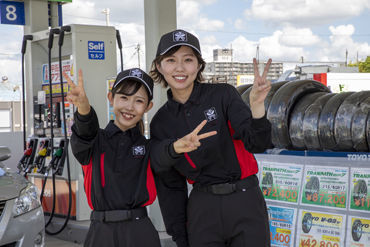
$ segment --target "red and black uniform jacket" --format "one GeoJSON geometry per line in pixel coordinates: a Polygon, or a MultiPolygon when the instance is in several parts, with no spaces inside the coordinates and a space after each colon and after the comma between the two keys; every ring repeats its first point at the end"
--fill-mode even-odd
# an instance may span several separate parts
{"type": "Polygon", "coordinates": [[[207,185],[232,182],[242,179],[257,173],[258,169],[257,163],[252,153],[264,152],[266,148],[272,147],[271,140],[271,125],[265,116],[259,119],[253,119],[249,108],[243,101],[235,88],[227,84],[207,84],[195,82],[193,90],[189,98],[184,105],[173,100],[171,90],[168,90],[168,101],[161,107],[153,118],[151,124],[152,151],[151,155],[153,168],[156,174],[156,182],[159,201],[167,232],[172,235],[178,246],[187,246],[186,239],[186,210],[188,195],[186,180],[190,183],[198,183],[202,185],[207,185]],[[215,130],[217,135],[201,140],[201,146],[195,151],[179,155],[175,154],[172,143],[177,139],[182,137],[194,130],[205,118],[208,122],[199,134],[215,130]]]}
{"type": "Polygon", "coordinates": [[[111,120],[108,124],[105,129],[100,129],[96,113],[92,107],[89,115],[81,115],[76,111],[74,118],[75,122],[72,128],[71,145],[73,153],[77,160],[81,163],[84,174],[84,185],[88,203],[91,209],[99,211],[114,210],[128,210],[149,205],[156,199],[156,190],[153,176],[150,165],[149,154],[149,142],[140,132],[137,126],[126,131],[120,130],[111,120]]]}

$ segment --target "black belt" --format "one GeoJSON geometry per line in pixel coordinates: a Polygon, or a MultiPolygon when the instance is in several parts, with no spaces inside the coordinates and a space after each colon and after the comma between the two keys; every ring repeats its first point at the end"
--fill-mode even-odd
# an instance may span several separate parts
{"type": "Polygon", "coordinates": [[[139,208],[128,210],[122,210],[102,211],[92,211],[90,218],[92,220],[106,222],[114,222],[127,221],[136,219],[136,220],[147,217],[147,211],[145,207],[141,207],[143,208],[139,208]]]}
{"type": "Polygon", "coordinates": [[[258,180],[256,175],[252,175],[232,183],[226,183],[218,184],[203,186],[199,184],[195,184],[193,188],[194,190],[199,191],[220,195],[230,194],[236,191],[244,191],[253,187],[258,186],[258,180]]]}

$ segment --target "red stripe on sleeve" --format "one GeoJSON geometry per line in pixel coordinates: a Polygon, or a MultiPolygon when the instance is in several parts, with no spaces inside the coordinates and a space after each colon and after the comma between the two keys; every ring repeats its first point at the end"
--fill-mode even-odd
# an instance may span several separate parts
{"type": "Polygon", "coordinates": [[[230,120],[228,123],[229,129],[234,146],[241,171],[241,178],[239,179],[243,179],[249,176],[256,174],[258,171],[258,166],[254,156],[245,149],[244,144],[241,140],[237,140],[233,139],[233,136],[235,132],[231,125],[230,120]]]}
{"type": "Polygon", "coordinates": [[[94,209],[92,204],[91,197],[91,191],[92,173],[92,159],[90,159],[90,161],[88,165],[82,165],[82,167],[84,174],[84,184],[85,192],[87,199],[88,204],[92,210],[94,209]]]}
{"type": "Polygon", "coordinates": [[[102,153],[100,159],[100,165],[101,179],[101,183],[102,187],[105,187],[105,181],[104,166],[104,161],[105,153],[102,153]]]}
{"type": "Polygon", "coordinates": [[[191,159],[189,155],[187,154],[189,153],[184,153],[184,155],[186,159],[193,168],[196,169],[196,165],[194,163],[191,159]]]}
{"type": "Polygon", "coordinates": [[[147,170],[147,174],[146,185],[149,196],[149,197],[148,201],[144,204],[141,206],[146,206],[152,204],[154,201],[156,197],[157,193],[156,189],[153,175],[150,164],[150,159],[148,162],[147,170]]]}

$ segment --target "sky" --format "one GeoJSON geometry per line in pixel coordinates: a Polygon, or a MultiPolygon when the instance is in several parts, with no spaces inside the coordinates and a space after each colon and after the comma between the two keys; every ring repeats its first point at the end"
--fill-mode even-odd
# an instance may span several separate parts
{"type": "MultiPolygon", "coordinates": [[[[223,0],[177,0],[177,27],[193,33],[199,38],[203,57],[208,63],[213,61],[213,49],[224,48],[231,48],[235,51],[233,61],[242,62],[251,62],[256,55],[257,45],[259,48],[259,60],[266,60],[271,57],[273,61],[286,62],[300,62],[302,58],[307,62],[344,62],[348,50],[348,61],[366,60],[366,56],[370,56],[370,0],[223,0]]],[[[103,1],[95,0],[73,0],[73,2],[63,5],[63,24],[77,24],[106,25],[106,16],[101,11],[106,8],[110,9],[110,24],[120,31],[123,45],[124,68],[137,67],[138,63],[136,46],[140,43],[140,66],[145,69],[144,4],[144,0],[107,0],[103,1]]],[[[1,24],[0,29],[0,77],[7,76],[11,82],[21,83],[21,47],[23,32],[23,26],[7,25],[1,24]]]]}

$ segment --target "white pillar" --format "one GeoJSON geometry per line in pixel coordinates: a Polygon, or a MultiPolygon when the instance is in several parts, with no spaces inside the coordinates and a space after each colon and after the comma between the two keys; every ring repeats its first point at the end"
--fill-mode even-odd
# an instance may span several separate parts
{"type": "MultiPolygon", "coordinates": [[[[146,67],[148,73],[150,70],[152,61],[155,57],[157,47],[160,37],[164,34],[177,28],[176,15],[176,1],[172,0],[144,0],[145,31],[146,67]]],[[[167,100],[166,89],[159,85],[155,85],[154,90],[154,95],[153,99],[154,105],[153,109],[149,113],[149,123],[156,112],[163,104],[167,100]]],[[[155,227],[159,231],[165,231],[164,226],[157,199],[156,201],[150,208],[149,214],[155,227]]]]}

